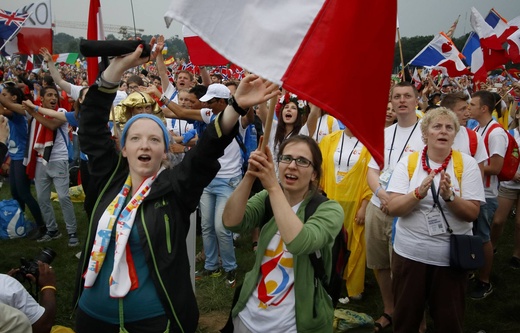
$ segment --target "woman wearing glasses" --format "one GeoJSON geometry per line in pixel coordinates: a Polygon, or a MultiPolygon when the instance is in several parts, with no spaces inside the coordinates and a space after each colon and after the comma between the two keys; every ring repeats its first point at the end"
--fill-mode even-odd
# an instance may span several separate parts
{"type": "Polygon", "coordinates": [[[331,200],[321,203],[313,214],[303,223],[305,208],[317,190],[321,172],[322,157],[318,146],[314,140],[308,136],[296,135],[282,142],[277,156],[279,176],[275,174],[275,162],[269,147],[264,151],[257,150],[252,153],[249,160],[249,168],[242,181],[227,202],[223,215],[224,225],[232,231],[243,232],[261,225],[266,217],[270,216],[266,207],[270,204],[273,213],[262,229],[260,234],[254,267],[246,276],[237,301],[232,310],[234,332],[263,332],[267,331],[290,332],[332,332],[333,309],[331,300],[320,283],[315,284],[314,273],[308,254],[319,252],[324,261],[325,271],[330,271],[331,263],[331,247],[341,227],[343,219],[343,210],[336,201],[331,200]],[[248,201],[248,195],[256,176],[260,179],[265,190],[257,194],[248,201]]]}

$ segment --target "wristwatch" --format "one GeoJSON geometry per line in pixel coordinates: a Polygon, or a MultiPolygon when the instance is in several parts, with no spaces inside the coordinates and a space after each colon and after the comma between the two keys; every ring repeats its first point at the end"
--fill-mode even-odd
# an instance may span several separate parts
{"type": "Polygon", "coordinates": [[[444,201],[446,202],[450,202],[454,201],[455,197],[455,194],[453,190],[452,189],[451,194],[447,199],[443,198],[444,201]]]}
{"type": "Polygon", "coordinates": [[[233,108],[239,115],[244,116],[247,114],[247,110],[245,110],[238,105],[234,97],[232,95],[228,100],[228,105],[232,106],[233,108]]]}

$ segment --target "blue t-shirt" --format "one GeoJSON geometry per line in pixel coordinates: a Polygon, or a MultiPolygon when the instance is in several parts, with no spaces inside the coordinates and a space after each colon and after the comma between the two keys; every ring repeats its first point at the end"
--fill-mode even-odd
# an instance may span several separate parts
{"type": "Polygon", "coordinates": [[[27,135],[28,127],[26,116],[13,112],[12,116],[8,117],[10,132],[8,147],[9,156],[10,156],[12,160],[23,160],[27,144],[28,133],[27,135]]]}
{"type": "MultiPolygon", "coordinates": [[[[139,285],[137,289],[129,291],[123,299],[124,322],[133,322],[166,314],[161,303],[150,275],[140,243],[137,228],[134,224],[130,234],[129,243],[131,252],[137,273],[139,285]]],[[[81,296],[79,303],[79,307],[90,316],[103,321],[113,324],[119,324],[119,299],[109,297],[109,280],[114,262],[115,232],[114,226],[110,243],[106,253],[106,257],[101,270],[94,284],[91,288],[85,288],[81,296]]]]}

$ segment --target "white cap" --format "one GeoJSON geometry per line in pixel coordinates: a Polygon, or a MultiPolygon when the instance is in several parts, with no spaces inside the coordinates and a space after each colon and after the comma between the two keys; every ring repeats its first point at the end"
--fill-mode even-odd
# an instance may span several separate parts
{"type": "Polygon", "coordinates": [[[221,84],[215,84],[217,83],[209,85],[207,92],[206,93],[206,94],[199,99],[202,102],[206,102],[214,98],[220,98],[227,99],[231,96],[230,91],[225,85],[221,84]]]}

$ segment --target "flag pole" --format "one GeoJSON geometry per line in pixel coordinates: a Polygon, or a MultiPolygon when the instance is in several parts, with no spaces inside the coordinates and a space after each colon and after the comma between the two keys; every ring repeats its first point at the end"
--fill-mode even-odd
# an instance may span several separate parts
{"type": "Polygon", "coordinates": [[[130,0],[131,4],[132,14],[133,23],[134,31],[134,38],[137,39],[137,34],[135,20],[134,9],[133,4],[133,0],[130,0]]]}
{"type": "Polygon", "coordinates": [[[4,43],[0,48],[0,52],[6,47],[7,43],[8,43],[16,36],[27,20],[32,14],[32,12],[31,11],[22,23],[4,43]]]}
{"type": "Polygon", "coordinates": [[[278,95],[275,95],[270,99],[269,104],[268,112],[267,114],[266,121],[262,143],[260,147],[260,151],[264,152],[266,146],[269,141],[272,124],[274,116],[274,110],[276,105],[278,101],[278,95]]]}
{"type": "Polygon", "coordinates": [[[398,26],[396,29],[398,37],[398,43],[400,54],[401,64],[402,68],[401,71],[402,76],[402,80],[405,80],[405,69],[403,53],[402,48],[400,33],[399,28],[398,26]]]}

